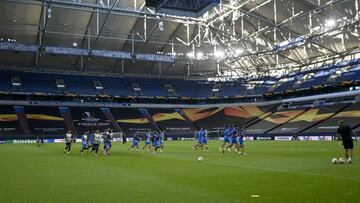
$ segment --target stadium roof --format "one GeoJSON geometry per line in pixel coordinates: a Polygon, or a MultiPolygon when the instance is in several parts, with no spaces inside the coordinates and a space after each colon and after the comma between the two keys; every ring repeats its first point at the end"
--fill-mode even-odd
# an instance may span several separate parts
{"type": "Polygon", "coordinates": [[[224,0],[217,6],[198,18],[156,13],[153,8],[146,7],[143,0],[4,0],[0,4],[0,37],[2,43],[18,43],[38,46],[38,51],[34,52],[11,51],[1,52],[0,57],[1,67],[43,71],[55,71],[137,76],[192,78],[200,79],[215,78],[229,79],[240,77],[244,78],[285,74],[289,72],[305,70],[330,60],[341,60],[345,57],[354,57],[359,51],[359,6],[356,0],[224,0]],[[94,50],[102,50],[161,55],[172,58],[169,62],[156,60],[126,59],[111,57],[94,57],[89,53],[94,50]],[[47,46],[57,47],[84,48],[89,54],[81,55],[50,54],[43,50],[47,46]]]}

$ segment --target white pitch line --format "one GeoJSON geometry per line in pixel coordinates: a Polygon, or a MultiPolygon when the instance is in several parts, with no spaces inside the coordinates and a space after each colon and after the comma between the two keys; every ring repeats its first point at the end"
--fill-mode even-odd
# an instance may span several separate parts
{"type": "MultiPolygon", "coordinates": [[[[230,165],[232,166],[240,167],[241,168],[245,168],[261,170],[271,171],[276,172],[280,172],[296,174],[304,175],[319,176],[335,178],[344,179],[348,179],[353,180],[360,181],[360,178],[358,177],[348,177],[332,175],[327,175],[316,173],[303,172],[299,171],[295,171],[283,169],[278,169],[268,168],[253,166],[248,166],[230,165]]],[[[221,164],[224,165],[228,165],[230,164],[221,164]]]]}

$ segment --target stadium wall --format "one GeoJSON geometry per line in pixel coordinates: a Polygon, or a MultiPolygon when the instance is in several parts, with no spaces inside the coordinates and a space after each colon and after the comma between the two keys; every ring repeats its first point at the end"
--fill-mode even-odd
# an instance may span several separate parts
{"type": "Polygon", "coordinates": [[[341,119],[350,122],[352,128],[360,132],[360,104],[338,104],[327,107],[299,108],[284,110],[276,110],[276,107],[285,102],[312,101],[317,98],[334,98],[352,95],[358,95],[360,91],[346,92],[315,96],[265,102],[229,104],[185,105],[163,104],[139,104],[99,103],[63,102],[31,101],[0,101],[0,140],[17,139],[33,139],[40,136],[50,139],[61,139],[67,130],[71,130],[79,137],[84,131],[104,130],[111,127],[117,132],[121,132],[128,136],[135,132],[144,132],[160,129],[165,131],[166,136],[175,138],[182,137],[193,137],[195,131],[202,127],[213,133],[213,137],[219,137],[224,126],[234,124],[247,127],[247,136],[260,137],[270,137],[274,140],[276,136],[333,136],[336,132],[337,121],[341,119]],[[144,115],[140,110],[145,108],[148,115],[144,115]],[[254,133],[252,129],[261,130],[254,133]]]}
{"type": "Polygon", "coordinates": [[[179,137],[194,137],[194,132],[200,128],[204,128],[210,130],[210,136],[216,138],[221,136],[221,132],[224,126],[235,124],[239,126],[246,126],[246,135],[262,139],[286,136],[334,136],[336,132],[337,121],[341,119],[350,122],[353,129],[357,129],[360,125],[360,106],[357,102],[353,104],[340,104],[328,106],[308,108],[300,108],[276,111],[276,105],[262,106],[251,105],[226,107],[198,108],[146,108],[148,115],[145,115],[140,111],[144,108],[124,107],[109,107],[105,111],[103,107],[76,107],[28,105],[29,106],[9,105],[0,105],[0,140],[15,139],[33,139],[39,136],[50,139],[61,139],[67,130],[73,131],[75,135],[79,136],[86,131],[104,130],[110,128],[129,136],[136,132],[144,133],[148,131],[161,130],[165,131],[166,136],[176,139],[179,137]]]}

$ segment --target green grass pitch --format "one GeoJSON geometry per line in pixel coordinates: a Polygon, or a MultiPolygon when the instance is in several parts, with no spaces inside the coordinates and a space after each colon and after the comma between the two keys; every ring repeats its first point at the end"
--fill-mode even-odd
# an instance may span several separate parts
{"type": "MultiPolygon", "coordinates": [[[[43,147],[39,148],[31,144],[7,145],[0,145],[0,202],[104,202],[214,202],[318,202],[360,202],[360,155],[354,154],[353,164],[330,164],[331,157],[342,157],[342,151],[338,142],[325,142],[319,141],[307,142],[297,141],[293,142],[279,141],[247,141],[246,155],[242,156],[234,153],[228,153],[222,154],[217,151],[221,141],[209,141],[211,153],[196,152],[192,150],[193,141],[170,141],[166,143],[165,152],[156,154],[127,151],[129,144],[115,143],[111,157],[83,155],[79,155],[80,143],[76,143],[73,147],[70,155],[63,155],[64,144],[47,144],[43,147]],[[197,156],[204,156],[204,162],[197,162],[197,156]]],[[[360,149],[360,143],[355,143],[355,150],[360,149]]]]}

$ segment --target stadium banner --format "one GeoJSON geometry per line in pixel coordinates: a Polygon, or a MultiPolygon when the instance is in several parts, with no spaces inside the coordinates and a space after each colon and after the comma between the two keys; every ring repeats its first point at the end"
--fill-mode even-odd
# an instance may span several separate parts
{"type": "Polygon", "coordinates": [[[55,137],[64,136],[66,129],[64,121],[64,119],[61,115],[58,107],[44,106],[25,106],[26,114],[31,134],[34,135],[41,135],[39,136],[45,135],[48,137],[55,137]]]}
{"type": "Polygon", "coordinates": [[[333,137],[331,136],[299,136],[299,138],[298,136],[299,140],[310,141],[323,141],[321,140],[329,141],[333,140],[333,137]]]}
{"type": "Polygon", "coordinates": [[[341,119],[346,125],[348,125],[352,128],[356,127],[356,126],[360,125],[360,103],[355,103],[348,106],[340,112],[336,114],[330,118],[312,127],[305,131],[307,133],[328,133],[326,134],[332,133],[334,136],[337,132],[338,127],[338,123],[341,119]]]}
{"type": "Polygon", "coordinates": [[[13,135],[19,135],[23,134],[23,132],[19,122],[18,123],[18,118],[13,107],[13,106],[4,105],[0,105],[0,135],[2,139],[9,139],[13,138],[13,135]]]}
{"type": "MultiPolygon", "coordinates": [[[[249,141],[255,140],[254,139],[254,137],[249,136],[245,136],[244,139],[244,140],[249,141]]],[[[218,137],[218,140],[222,141],[225,139],[222,137],[218,137]]]]}
{"type": "Polygon", "coordinates": [[[289,141],[293,139],[293,137],[289,136],[275,136],[275,140],[278,140],[289,141]]]}
{"type": "Polygon", "coordinates": [[[112,114],[109,108],[101,108],[101,110],[109,121],[111,122],[112,126],[114,126],[115,129],[113,130],[119,132],[123,132],[123,131],[116,121],[116,120],[112,114]]]}
{"type": "Polygon", "coordinates": [[[172,134],[187,134],[196,131],[196,127],[178,112],[182,112],[178,109],[177,110],[173,109],[153,108],[152,109],[151,107],[148,111],[154,121],[161,130],[165,131],[165,135],[172,134]]]}
{"type": "Polygon", "coordinates": [[[68,107],[59,107],[59,111],[60,111],[62,117],[63,117],[65,125],[67,129],[68,130],[72,130],[70,131],[74,134],[77,134],[74,124],[73,120],[71,116],[70,111],[68,107]]]}
{"type": "Polygon", "coordinates": [[[246,128],[246,132],[250,133],[251,134],[262,134],[266,133],[271,130],[278,127],[287,122],[295,118],[303,113],[304,113],[306,108],[297,108],[299,109],[291,110],[283,110],[275,112],[265,117],[261,118],[259,122],[257,122],[250,126],[246,128]]]}
{"type": "Polygon", "coordinates": [[[234,125],[241,126],[246,126],[251,123],[258,119],[260,119],[270,114],[270,113],[265,112],[271,108],[271,106],[264,106],[260,107],[253,105],[246,106],[223,107],[201,108],[196,108],[182,109],[183,113],[189,121],[193,122],[197,126],[206,129],[210,130],[208,126],[211,126],[211,129],[215,129],[224,128],[224,125],[230,126],[234,125]]]}
{"type": "Polygon", "coordinates": [[[125,136],[132,136],[130,135],[135,132],[139,132],[154,131],[155,130],[147,119],[139,112],[137,108],[110,108],[111,111],[114,117],[121,128],[125,132],[125,136]]]}
{"type": "Polygon", "coordinates": [[[146,108],[139,108],[138,110],[142,116],[146,118],[148,120],[154,130],[155,129],[157,131],[161,130],[157,125],[155,122],[155,121],[152,116],[151,116],[146,108]]]}
{"type": "Polygon", "coordinates": [[[195,138],[187,137],[178,137],[178,140],[186,141],[191,140],[195,140],[195,138]]]}
{"type": "Polygon", "coordinates": [[[65,141],[65,139],[54,139],[54,143],[64,143],[65,141]]]}
{"type": "Polygon", "coordinates": [[[274,137],[266,136],[263,136],[259,137],[254,137],[254,140],[274,140],[274,137]]]}
{"type": "Polygon", "coordinates": [[[12,140],[12,143],[15,144],[31,144],[36,143],[36,140],[34,139],[26,139],[22,140],[12,140]]]}
{"type": "Polygon", "coordinates": [[[93,132],[97,130],[101,132],[105,131],[108,128],[113,128],[113,127],[110,120],[106,118],[106,117],[99,108],[93,107],[95,108],[87,107],[70,107],[71,116],[73,120],[76,130],[77,134],[82,134],[87,131],[89,131],[93,132]]]}
{"type": "Polygon", "coordinates": [[[249,106],[245,106],[225,107],[224,110],[224,114],[226,118],[226,124],[229,125],[235,124],[239,126],[251,126],[252,124],[257,122],[267,117],[271,114],[271,110],[273,107],[272,105],[266,106],[247,105],[249,106]]]}
{"type": "MultiPolygon", "coordinates": [[[[348,105],[346,104],[336,104],[338,105],[324,106],[320,107],[316,107],[308,109],[304,112],[285,123],[270,131],[269,134],[296,134],[302,132],[303,130],[316,125],[319,124],[326,123],[321,121],[323,121],[331,117],[335,114],[335,112],[339,111],[348,105]]],[[[313,133],[313,131],[306,130],[305,132],[309,132],[313,133]]],[[[316,132],[326,132],[321,130],[316,132]]],[[[334,127],[331,127],[331,130],[334,130],[334,127]]]]}
{"type": "MultiPolygon", "coordinates": [[[[0,141],[0,144],[30,144],[37,143],[37,140],[35,139],[7,139],[9,140],[4,140],[0,141]]],[[[55,143],[56,141],[56,139],[44,139],[44,143],[55,143]]],[[[60,140],[57,142],[61,142],[61,139],[57,139],[60,140]]],[[[63,138],[62,140],[64,141],[63,138]]]]}
{"type": "Polygon", "coordinates": [[[182,111],[186,117],[187,119],[188,117],[189,121],[193,123],[200,128],[203,128],[209,130],[209,126],[211,126],[211,128],[218,128],[223,126],[223,122],[220,122],[225,120],[223,113],[222,115],[223,108],[218,107],[215,107],[211,108],[200,108],[182,109],[182,111]]]}
{"type": "Polygon", "coordinates": [[[53,139],[47,139],[46,138],[45,143],[54,143],[56,141],[53,139]]]}
{"type": "Polygon", "coordinates": [[[28,121],[27,119],[25,110],[23,106],[14,106],[15,113],[17,114],[18,120],[23,131],[25,135],[30,135],[30,133],[28,121]]]}

